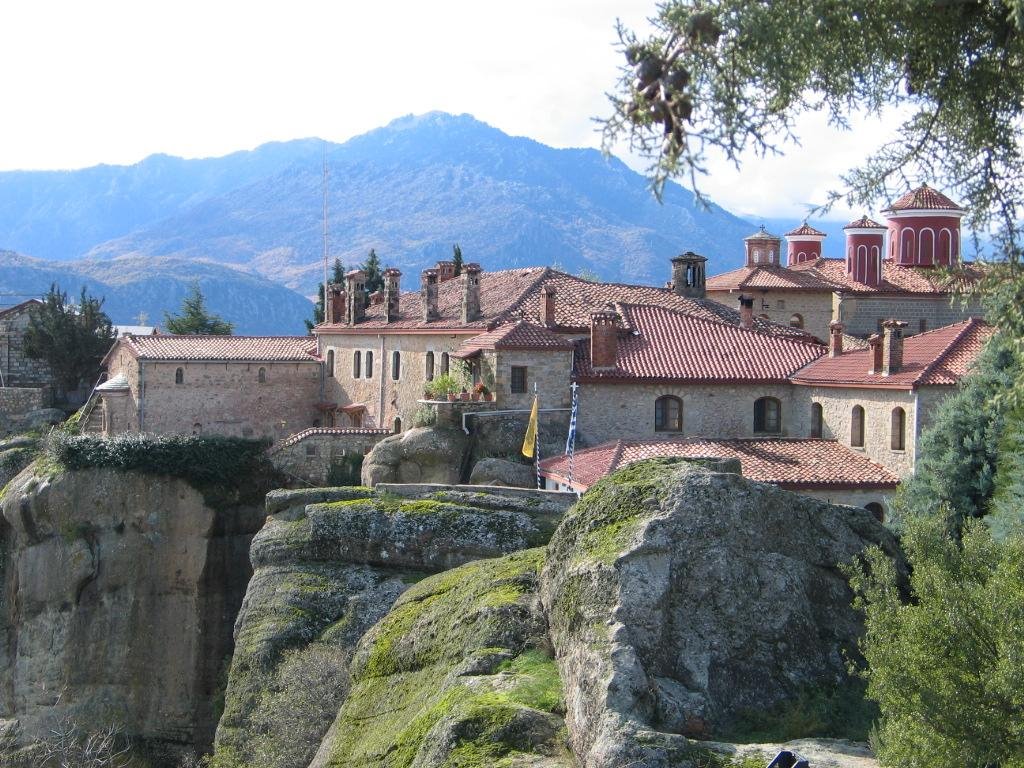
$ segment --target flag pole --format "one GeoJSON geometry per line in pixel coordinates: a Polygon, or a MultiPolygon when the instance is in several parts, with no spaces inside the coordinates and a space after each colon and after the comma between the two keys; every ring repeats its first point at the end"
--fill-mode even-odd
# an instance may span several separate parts
{"type": "MultiPolygon", "coordinates": [[[[569,432],[567,437],[566,452],[569,458],[568,465],[568,474],[567,483],[570,490],[574,490],[573,481],[576,430],[578,411],[578,392],[579,386],[575,381],[571,385],[571,410],[569,432]]],[[[578,497],[580,495],[579,491],[575,491],[578,497]]]]}
{"type": "Polygon", "coordinates": [[[537,426],[534,437],[534,452],[535,466],[536,486],[539,491],[541,488],[542,480],[540,472],[539,441],[539,399],[537,382],[535,380],[534,384],[535,406],[538,410],[538,415],[537,426]]]}

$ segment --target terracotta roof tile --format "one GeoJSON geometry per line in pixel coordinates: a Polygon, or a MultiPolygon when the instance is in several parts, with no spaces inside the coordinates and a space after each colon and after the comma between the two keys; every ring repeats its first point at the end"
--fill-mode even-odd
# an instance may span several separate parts
{"type": "Polygon", "coordinates": [[[886,211],[915,210],[948,210],[959,211],[964,210],[959,205],[940,192],[925,184],[918,188],[912,190],[894,202],[886,211]]]}
{"type": "Polygon", "coordinates": [[[847,351],[835,358],[824,357],[808,365],[791,378],[796,384],[842,384],[891,386],[905,388],[916,388],[923,385],[953,385],[968,371],[984,344],[993,332],[992,328],[979,319],[972,319],[904,338],[903,364],[899,371],[888,376],[869,374],[871,353],[868,349],[847,351]]]}
{"type": "Polygon", "coordinates": [[[795,236],[826,236],[826,233],[820,231],[812,227],[805,221],[800,226],[784,234],[786,237],[795,236]]]}
{"type": "Polygon", "coordinates": [[[384,429],[361,428],[319,427],[314,427],[305,429],[286,438],[271,447],[268,453],[275,453],[283,449],[294,445],[312,436],[337,436],[342,437],[348,435],[390,435],[392,430],[384,429]]]}
{"type": "Polygon", "coordinates": [[[179,335],[133,335],[129,334],[119,340],[135,357],[145,360],[194,360],[263,361],[274,362],[283,361],[316,362],[315,340],[308,336],[273,337],[269,336],[179,335]]]}
{"type": "Polygon", "coordinates": [[[776,240],[782,240],[779,237],[767,231],[764,225],[761,225],[758,231],[744,238],[744,240],[759,240],[763,239],[776,240]]]}
{"type": "Polygon", "coordinates": [[[842,229],[869,228],[882,230],[886,230],[888,226],[876,222],[865,215],[860,218],[849,223],[842,229]]]}
{"type": "Polygon", "coordinates": [[[827,351],[825,347],[807,337],[787,338],[757,329],[745,329],[736,324],[711,320],[658,306],[644,305],[617,305],[628,331],[619,334],[616,368],[595,370],[590,366],[589,345],[586,340],[577,344],[576,374],[579,379],[591,381],[682,380],[701,382],[745,381],[780,382],[827,351]]]}
{"type": "MultiPolygon", "coordinates": [[[[895,488],[900,480],[894,473],[860,453],[831,440],[812,439],[712,439],[692,438],[616,441],[576,452],[573,462],[573,483],[584,488],[589,487],[608,474],[635,461],[658,457],[715,457],[740,459],[743,476],[756,481],[776,484],[788,489],[895,488]]],[[[541,461],[541,474],[566,480],[568,476],[568,456],[558,456],[541,461]]]]}
{"type": "Polygon", "coordinates": [[[542,326],[536,325],[525,320],[520,320],[515,322],[499,326],[493,330],[470,339],[461,345],[454,355],[461,358],[469,357],[483,350],[504,349],[537,350],[570,350],[574,348],[573,340],[555,333],[542,326]]]}

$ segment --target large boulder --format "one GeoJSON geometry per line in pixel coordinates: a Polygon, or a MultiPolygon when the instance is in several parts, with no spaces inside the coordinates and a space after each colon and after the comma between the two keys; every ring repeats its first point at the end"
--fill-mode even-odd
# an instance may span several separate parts
{"type": "Polygon", "coordinates": [[[469,479],[470,484],[477,485],[483,485],[530,488],[536,487],[537,481],[535,468],[529,465],[498,458],[486,458],[478,461],[474,466],[469,479]]]}
{"type": "Polygon", "coordinates": [[[459,429],[432,427],[420,427],[411,429],[378,442],[365,457],[362,466],[362,485],[373,486],[380,482],[394,483],[432,483],[455,484],[460,482],[469,441],[467,435],[459,429]]]}
{"type": "Polygon", "coordinates": [[[855,655],[862,626],[851,605],[852,595],[841,567],[872,544],[897,557],[896,539],[865,510],[832,505],[723,472],[712,472],[673,460],[652,460],[630,466],[595,485],[567,515],[550,544],[541,590],[567,699],[567,721],[573,752],[584,767],[689,765],[687,736],[704,738],[728,731],[746,713],[770,710],[816,690],[830,690],[847,685],[846,654],[855,655]]]}
{"type": "Polygon", "coordinates": [[[67,418],[67,414],[60,409],[54,408],[42,408],[27,412],[20,420],[21,428],[25,430],[41,430],[53,425],[60,424],[67,418]]]}
{"type": "Polygon", "coordinates": [[[236,625],[236,643],[216,745],[218,757],[262,768],[306,768],[348,693],[349,667],[355,646],[373,624],[384,617],[400,594],[427,574],[546,543],[569,503],[557,494],[509,490],[508,495],[444,488],[379,485],[375,493],[365,487],[272,492],[267,498],[268,521],[253,541],[250,556],[255,571],[236,625]]]}

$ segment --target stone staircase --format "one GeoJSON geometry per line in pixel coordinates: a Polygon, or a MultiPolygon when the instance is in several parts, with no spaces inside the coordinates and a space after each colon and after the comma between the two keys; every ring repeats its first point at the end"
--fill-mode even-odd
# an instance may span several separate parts
{"type": "Polygon", "coordinates": [[[102,409],[98,407],[100,398],[94,391],[87,402],[82,408],[82,414],[80,420],[82,434],[95,434],[99,435],[103,433],[103,413],[102,409]]]}

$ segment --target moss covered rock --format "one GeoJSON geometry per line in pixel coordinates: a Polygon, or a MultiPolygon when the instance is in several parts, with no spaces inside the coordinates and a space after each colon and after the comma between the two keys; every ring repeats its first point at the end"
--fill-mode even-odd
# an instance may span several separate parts
{"type": "MultiPolygon", "coordinates": [[[[575,755],[588,768],[633,764],[653,767],[689,765],[687,737],[704,738],[734,730],[747,713],[784,708],[812,691],[839,692],[848,686],[844,654],[855,652],[862,625],[851,606],[852,595],[839,567],[874,543],[897,556],[896,540],[863,509],[835,506],[722,472],[711,472],[682,460],[660,459],[634,464],[599,482],[568,514],[549,544],[542,593],[567,698],[567,722],[575,755]]],[[[828,701],[847,701],[839,693],[828,701]]]]}
{"type": "Polygon", "coordinates": [[[572,764],[564,743],[562,686],[547,643],[546,625],[537,594],[544,552],[535,548],[499,559],[479,561],[426,579],[405,592],[388,615],[369,632],[359,644],[352,669],[352,689],[312,767],[439,768],[443,766],[567,766],[572,764]]]}

